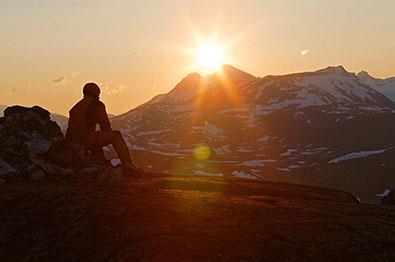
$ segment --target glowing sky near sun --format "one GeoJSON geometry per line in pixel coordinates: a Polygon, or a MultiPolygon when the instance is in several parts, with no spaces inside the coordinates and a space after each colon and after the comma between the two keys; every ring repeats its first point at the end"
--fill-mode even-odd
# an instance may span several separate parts
{"type": "Polygon", "coordinates": [[[234,0],[212,1],[189,1],[185,0],[153,1],[27,0],[23,1],[1,0],[0,5],[0,104],[39,104],[55,112],[66,114],[69,108],[80,98],[82,85],[88,81],[96,81],[103,89],[102,99],[107,105],[108,111],[118,114],[126,111],[148,100],[159,93],[167,92],[192,70],[210,71],[223,61],[255,75],[278,74],[318,69],[330,65],[343,65],[350,71],[366,70],[376,77],[395,76],[395,1],[390,0],[374,1],[341,0],[325,1],[298,0],[238,1],[234,0]],[[212,38],[216,40],[215,45],[210,45],[212,38]]]}

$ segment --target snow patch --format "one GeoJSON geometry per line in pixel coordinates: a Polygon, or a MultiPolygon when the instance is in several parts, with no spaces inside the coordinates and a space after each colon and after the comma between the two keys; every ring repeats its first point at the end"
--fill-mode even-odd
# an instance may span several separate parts
{"type": "Polygon", "coordinates": [[[199,171],[195,171],[194,173],[195,175],[204,176],[212,176],[219,177],[223,176],[223,173],[211,173],[203,171],[197,170],[199,171]]]}
{"type": "Polygon", "coordinates": [[[257,142],[266,142],[270,140],[270,136],[269,135],[265,135],[257,140],[259,141],[257,142]]]}
{"type": "Polygon", "coordinates": [[[391,191],[392,190],[390,190],[386,188],[382,193],[380,193],[376,194],[377,197],[381,197],[382,198],[388,196],[391,191]]]}
{"type": "Polygon", "coordinates": [[[265,160],[250,160],[244,161],[238,164],[238,166],[242,166],[257,167],[264,167],[266,163],[272,163],[278,161],[274,159],[267,159],[265,160]]]}
{"type": "Polygon", "coordinates": [[[290,148],[292,149],[286,149],[288,150],[280,155],[283,156],[288,156],[293,155],[291,154],[298,151],[298,149],[294,149],[290,148]]]}
{"type": "Polygon", "coordinates": [[[366,151],[354,152],[347,154],[343,156],[338,157],[329,161],[327,162],[331,164],[333,163],[336,164],[343,161],[361,158],[367,157],[371,155],[380,154],[391,148],[385,148],[387,149],[374,150],[370,151],[366,151]]]}
{"type": "Polygon", "coordinates": [[[256,179],[258,178],[252,175],[248,174],[247,174],[242,171],[235,171],[237,170],[234,171],[231,173],[233,176],[234,177],[248,179],[258,180],[256,179]]]}
{"type": "Polygon", "coordinates": [[[193,127],[194,130],[200,130],[206,133],[212,134],[215,135],[222,134],[223,132],[222,130],[218,128],[214,125],[209,123],[206,121],[204,125],[198,126],[193,127]]]}
{"type": "Polygon", "coordinates": [[[229,150],[229,145],[226,145],[222,146],[218,148],[212,148],[212,149],[217,155],[221,155],[230,154],[231,152],[230,148],[229,150]]]}
{"type": "Polygon", "coordinates": [[[140,132],[137,134],[135,135],[138,136],[143,136],[156,135],[164,132],[168,132],[172,130],[170,129],[164,129],[166,130],[162,130],[148,131],[140,132]]]}
{"type": "Polygon", "coordinates": [[[114,158],[116,159],[112,159],[111,162],[112,166],[116,166],[120,164],[121,164],[121,162],[119,158],[114,158]]]}

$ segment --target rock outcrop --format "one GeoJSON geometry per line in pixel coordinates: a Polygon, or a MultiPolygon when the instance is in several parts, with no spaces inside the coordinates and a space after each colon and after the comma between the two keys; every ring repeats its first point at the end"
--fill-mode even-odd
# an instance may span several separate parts
{"type": "Polygon", "coordinates": [[[120,171],[97,159],[81,145],[71,144],[65,140],[59,126],[55,122],[50,119],[50,113],[46,110],[38,106],[29,108],[20,106],[12,106],[4,110],[4,117],[0,118],[0,178],[3,182],[9,182],[18,179],[30,179],[36,181],[42,181],[48,178],[53,178],[77,176],[93,176],[101,174],[108,169],[115,173],[120,171]]]}

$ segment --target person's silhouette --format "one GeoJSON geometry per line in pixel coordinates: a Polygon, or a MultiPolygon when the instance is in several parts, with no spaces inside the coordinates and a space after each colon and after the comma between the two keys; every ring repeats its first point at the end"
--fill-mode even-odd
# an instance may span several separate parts
{"type": "Polygon", "coordinates": [[[120,159],[124,167],[129,167],[133,166],[129,150],[121,134],[118,130],[112,130],[111,126],[105,107],[104,103],[99,100],[100,89],[96,83],[86,83],[83,89],[84,96],[69,112],[69,118],[68,127],[66,133],[66,139],[73,143],[77,143],[87,146],[91,152],[103,160],[105,160],[104,153],[102,147],[107,145],[112,144],[120,159]],[[96,131],[96,127],[97,123],[100,127],[100,131],[96,131]]]}

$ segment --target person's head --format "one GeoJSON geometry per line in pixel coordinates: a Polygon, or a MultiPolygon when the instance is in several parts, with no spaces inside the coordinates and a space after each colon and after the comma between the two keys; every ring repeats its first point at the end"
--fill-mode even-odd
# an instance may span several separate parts
{"type": "Polygon", "coordinates": [[[98,85],[94,83],[86,83],[83,88],[83,91],[84,97],[88,97],[86,96],[92,97],[98,99],[99,99],[100,91],[100,89],[98,85]]]}

